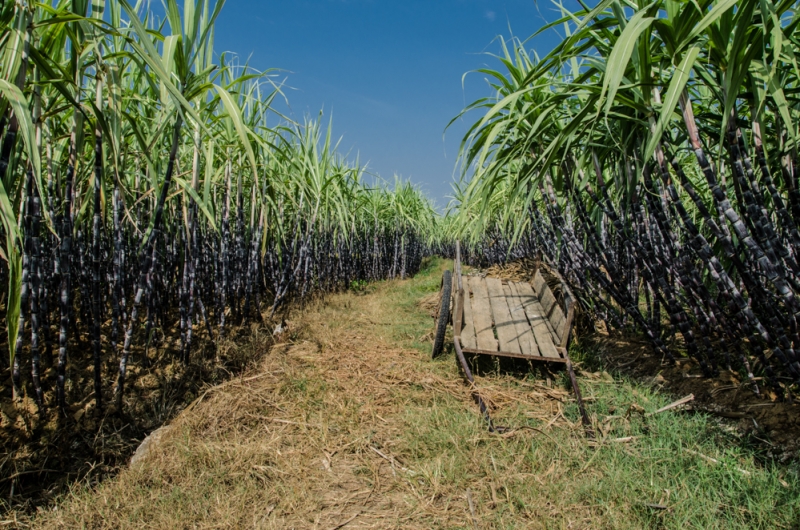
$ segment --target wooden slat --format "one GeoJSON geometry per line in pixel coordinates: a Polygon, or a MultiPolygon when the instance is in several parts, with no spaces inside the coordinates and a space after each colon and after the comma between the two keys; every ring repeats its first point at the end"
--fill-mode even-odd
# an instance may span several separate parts
{"type": "Polygon", "coordinates": [[[550,357],[536,356],[498,351],[489,351],[463,348],[462,352],[472,354],[487,355],[501,357],[517,358],[526,360],[547,362],[566,363],[568,359],[560,357],[550,357]]]}
{"type": "Polygon", "coordinates": [[[492,311],[486,284],[483,278],[476,276],[470,276],[470,285],[473,293],[472,306],[472,313],[478,349],[488,351],[498,351],[498,343],[494,335],[492,327],[492,311]]]}
{"type": "Polygon", "coordinates": [[[550,334],[552,338],[553,342],[553,343],[557,348],[560,344],[560,341],[556,335],[555,331],[549,318],[544,320],[547,330],[550,334]]]}
{"type": "Polygon", "coordinates": [[[543,292],[544,287],[546,287],[546,283],[540,271],[538,269],[535,275],[533,282],[532,287],[538,299],[540,299],[543,292]]]}
{"type": "Polygon", "coordinates": [[[463,319],[463,327],[461,331],[461,342],[464,348],[477,349],[477,341],[475,331],[475,327],[473,319],[472,301],[471,294],[471,287],[467,276],[462,276],[462,285],[464,290],[463,319]]]}
{"type": "Polygon", "coordinates": [[[544,311],[544,315],[549,318],[551,311],[556,303],[555,297],[550,289],[546,285],[539,299],[539,300],[544,311]]]}
{"type": "Polygon", "coordinates": [[[463,326],[457,326],[456,318],[458,294],[457,278],[454,274],[452,277],[451,304],[451,317],[453,325],[454,336],[459,336],[460,331],[463,326]]]}
{"type": "Polygon", "coordinates": [[[548,325],[544,310],[535,295],[530,285],[526,283],[522,283],[518,285],[519,292],[526,314],[531,325],[533,334],[536,340],[540,354],[544,357],[551,357],[560,358],[554,343],[554,339],[548,325]]]}
{"type": "Polygon", "coordinates": [[[453,306],[452,322],[454,331],[454,337],[460,338],[460,331],[463,327],[463,308],[464,300],[463,291],[458,291],[455,295],[455,300],[453,306]],[[456,330],[460,330],[457,333],[456,330]]]}
{"type": "Polygon", "coordinates": [[[502,283],[498,278],[486,278],[486,283],[489,295],[495,327],[496,328],[500,351],[506,351],[512,353],[522,353],[517,336],[516,328],[511,315],[502,283]]]}
{"type": "Polygon", "coordinates": [[[553,308],[549,319],[556,337],[556,343],[559,345],[562,337],[562,329],[565,322],[564,314],[559,305],[555,304],[553,308]]]}
{"type": "Polygon", "coordinates": [[[539,351],[528,320],[518,291],[518,285],[514,282],[510,282],[504,287],[510,311],[516,328],[518,341],[520,345],[521,353],[530,355],[539,356],[539,351]]]}
{"type": "Polygon", "coordinates": [[[557,336],[559,340],[559,345],[565,345],[565,336],[569,331],[568,321],[566,317],[559,328],[555,330],[557,336]]]}

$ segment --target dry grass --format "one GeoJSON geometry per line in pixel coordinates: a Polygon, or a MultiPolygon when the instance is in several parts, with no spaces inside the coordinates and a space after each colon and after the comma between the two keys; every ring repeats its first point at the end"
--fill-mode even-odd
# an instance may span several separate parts
{"type": "MultiPolygon", "coordinates": [[[[176,325],[165,333],[157,332],[149,350],[149,366],[144,367],[142,361],[143,339],[131,355],[122,414],[116,411],[113,395],[119,359],[106,355],[101,367],[104,410],[101,415],[96,414],[94,395],[94,371],[91,355],[74,355],[67,367],[67,414],[60,414],[55,403],[55,367],[51,360],[43,363],[44,411],[39,410],[31,397],[33,389],[22,386],[27,395],[20,401],[3,400],[0,407],[0,519],[7,513],[28,511],[48,505],[76,481],[96,483],[106,480],[127,465],[128,459],[146,434],[175,417],[206,389],[252,368],[272,342],[271,336],[258,330],[258,326],[236,328],[215,348],[202,329],[196,338],[191,364],[186,366],[178,360],[179,330],[176,325]]],[[[0,395],[10,396],[10,375],[7,369],[0,376],[0,395]]],[[[86,336],[74,336],[70,343],[70,352],[88,348],[86,336]]],[[[109,335],[103,334],[104,343],[109,335]]]]}
{"type": "MultiPolygon", "coordinates": [[[[79,484],[56,508],[16,524],[45,528],[620,528],[702,526],[708,506],[692,502],[692,476],[704,473],[719,482],[737,472],[689,455],[669,465],[684,465],[689,472],[661,477],[668,452],[651,448],[647,433],[675,424],[674,432],[688,429],[677,412],[661,414],[644,424],[645,418],[621,416],[634,399],[648,409],[663,406],[664,400],[595,376],[582,379],[589,402],[604,402],[593,410],[597,418],[603,411],[606,439],[594,448],[584,439],[570,393],[534,379],[502,374],[477,379],[480,391],[494,406],[494,421],[513,428],[507,435],[490,435],[485,428],[451,358],[430,363],[424,337],[432,319],[417,302],[438,288],[437,269],[418,279],[379,284],[364,294],[340,294],[290,317],[287,343],[273,347],[256,370],[207,391],[180,415],[144,459],[107,482],[94,487],[79,484]],[[605,388],[614,387],[620,417],[611,414],[605,388]],[[613,443],[611,439],[633,435],[627,443],[613,443]],[[647,508],[646,503],[665,504],[666,510],[647,508]]],[[[720,523],[746,520],[765,528],[753,506],[724,508],[730,498],[719,492],[720,523]]],[[[749,463],[736,463],[751,470],[752,487],[763,489],[762,472],[749,463]]],[[[764,504],[783,502],[797,512],[797,503],[771,497],[764,504]]],[[[781,486],[769,476],[763,479],[780,494],[781,486]]],[[[721,463],[726,455],[712,453],[721,463]]]]}

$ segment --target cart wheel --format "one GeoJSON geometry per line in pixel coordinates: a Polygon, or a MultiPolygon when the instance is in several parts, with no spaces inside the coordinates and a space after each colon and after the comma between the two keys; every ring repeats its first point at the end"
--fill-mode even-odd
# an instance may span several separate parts
{"type": "Polygon", "coordinates": [[[450,322],[450,309],[452,286],[452,272],[446,269],[443,274],[441,290],[440,305],[436,322],[436,327],[433,345],[432,358],[436,358],[442,352],[447,324],[450,322]]]}

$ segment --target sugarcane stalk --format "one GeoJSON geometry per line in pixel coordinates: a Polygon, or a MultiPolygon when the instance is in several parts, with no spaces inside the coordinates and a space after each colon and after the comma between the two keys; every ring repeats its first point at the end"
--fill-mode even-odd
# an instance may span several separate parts
{"type": "Polygon", "coordinates": [[[133,337],[134,328],[137,322],[138,312],[147,284],[148,277],[153,266],[155,247],[154,243],[161,228],[164,206],[171,183],[179,144],[182,121],[182,116],[178,114],[173,130],[172,143],[166,173],[155,210],[151,232],[145,238],[140,261],[136,291],[131,310],[130,320],[126,331],[122,355],[121,355],[115,395],[117,409],[121,411],[127,364],[133,337]]]}
{"type": "MultiPolygon", "coordinates": [[[[100,252],[102,215],[101,208],[101,183],[104,171],[103,160],[103,134],[98,117],[95,127],[93,197],[92,257],[92,339],[94,370],[95,411],[98,416],[102,415],[101,330],[101,256],[100,252]]],[[[96,80],[96,99],[95,104],[98,109],[102,109],[102,89],[103,85],[102,68],[98,60],[96,80]]]]}

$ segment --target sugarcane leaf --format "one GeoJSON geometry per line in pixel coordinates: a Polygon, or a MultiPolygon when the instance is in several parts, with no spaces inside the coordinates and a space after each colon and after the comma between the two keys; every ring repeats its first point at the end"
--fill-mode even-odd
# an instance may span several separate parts
{"type": "Polygon", "coordinates": [[[661,111],[654,130],[652,132],[643,155],[643,160],[649,160],[653,155],[658,144],[661,140],[664,131],[677,105],[681,95],[690,77],[692,68],[700,52],[700,46],[693,46],[688,50],[680,64],[675,67],[671,81],[663,100],[661,111]]]}
{"type": "MultiPolygon", "coordinates": [[[[130,39],[129,43],[153,71],[161,82],[163,87],[167,89],[174,99],[181,110],[185,112],[210,135],[204,121],[200,119],[192,105],[186,100],[181,91],[172,81],[157,50],[150,39],[149,33],[142,24],[135,9],[131,7],[127,0],[118,0],[127,13],[131,24],[139,37],[138,41],[130,39]]],[[[185,83],[186,79],[180,79],[181,83],[185,83]]]]}
{"type": "MultiPolygon", "coordinates": [[[[724,132],[739,94],[740,87],[749,70],[750,62],[759,51],[760,47],[759,42],[761,38],[760,32],[752,36],[749,30],[753,14],[759,0],[746,0],[738,6],[735,16],[738,22],[727,51],[726,61],[727,65],[722,82],[722,93],[724,100],[724,109],[722,113],[722,124],[720,128],[720,139],[724,138],[724,132]]],[[[722,141],[720,141],[720,149],[722,149],[722,141]]]]}
{"type": "Polygon", "coordinates": [[[521,93],[513,93],[507,96],[506,96],[494,105],[486,114],[482,119],[477,126],[477,128],[481,128],[499,113],[502,109],[513,107],[513,106],[519,98],[524,95],[521,93]]]}
{"type": "Polygon", "coordinates": [[[737,4],[741,0],[720,0],[700,21],[692,30],[677,48],[676,52],[680,53],[685,48],[693,43],[697,37],[703,33],[710,25],[715,23],[718,19],[737,4]]]}
{"type": "MultiPolygon", "coordinates": [[[[171,36],[165,37],[162,50],[162,61],[165,72],[169,75],[174,71],[178,71],[176,68],[176,55],[180,42],[178,36],[173,35],[171,36]]],[[[166,103],[168,89],[162,82],[162,98],[166,103]]],[[[178,77],[181,78],[180,73],[178,73],[178,77]]]]}
{"type": "Polygon", "coordinates": [[[783,89],[777,75],[771,75],[770,69],[762,62],[758,61],[754,61],[755,70],[765,84],[768,92],[770,94],[792,140],[797,141],[797,132],[792,117],[790,108],[783,89]]]}
{"type": "Polygon", "coordinates": [[[198,54],[203,50],[206,43],[209,45],[207,60],[211,61],[211,43],[213,43],[213,34],[216,20],[225,4],[226,0],[216,0],[214,9],[210,16],[208,14],[208,3],[204,2],[203,17],[200,24],[200,38],[195,42],[199,45],[194,46],[194,53],[191,57],[187,57],[187,63],[193,63],[198,54]]]}
{"type": "Polygon", "coordinates": [[[191,185],[192,184],[183,179],[178,177],[173,177],[173,180],[189,194],[205,215],[214,231],[218,231],[215,222],[213,213],[209,209],[205,201],[203,201],[191,185]]]}
{"type": "Polygon", "coordinates": [[[21,302],[22,266],[20,254],[13,244],[9,244],[7,253],[8,263],[8,292],[6,314],[6,323],[8,335],[9,363],[13,366],[15,355],[16,343],[16,339],[19,329],[19,318],[21,307],[21,302]]]}
{"type": "Polygon", "coordinates": [[[1,178],[0,181],[0,219],[2,221],[6,236],[6,244],[10,245],[19,240],[20,236],[19,228],[14,214],[14,210],[1,178]]]}
{"type": "Polygon", "coordinates": [[[58,90],[67,101],[73,105],[76,109],[80,109],[80,106],[74,98],[68,84],[58,78],[69,79],[68,75],[61,66],[51,61],[50,58],[43,55],[35,48],[31,48],[30,57],[35,66],[45,73],[47,78],[45,82],[51,85],[58,90]]]}
{"type": "Polygon", "coordinates": [[[258,172],[258,168],[253,150],[247,133],[247,129],[243,121],[240,108],[226,89],[218,85],[213,85],[220,98],[226,111],[230,118],[242,144],[252,168],[254,181],[257,185],[259,181],[258,172]]]}
{"type": "MultiPolygon", "coordinates": [[[[19,132],[22,136],[28,158],[33,170],[34,178],[40,197],[46,197],[41,180],[41,162],[38,148],[36,142],[36,135],[32,117],[28,107],[27,100],[19,88],[3,79],[0,79],[0,92],[9,102],[19,125],[19,132]]],[[[49,221],[49,216],[45,211],[45,216],[49,221]]]]}
{"type": "Polygon", "coordinates": [[[214,204],[211,200],[211,186],[214,175],[214,144],[209,142],[206,146],[206,157],[204,181],[203,198],[204,202],[214,204]]]}
{"type": "Polygon", "coordinates": [[[176,0],[166,0],[165,4],[167,17],[170,26],[170,30],[173,36],[181,33],[183,24],[181,22],[181,15],[176,0]]]}
{"type": "Polygon", "coordinates": [[[644,31],[648,28],[656,18],[644,16],[648,13],[648,7],[636,13],[630,20],[615,44],[609,57],[603,79],[603,86],[598,104],[605,102],[603,110],[607,115],[614,103],[615,97],[626,70],[637,41],[644,31]]]}

